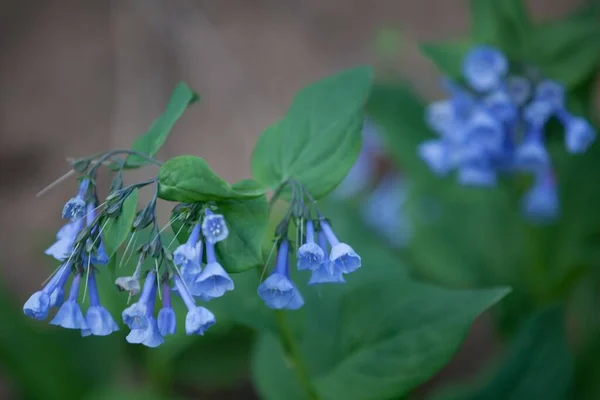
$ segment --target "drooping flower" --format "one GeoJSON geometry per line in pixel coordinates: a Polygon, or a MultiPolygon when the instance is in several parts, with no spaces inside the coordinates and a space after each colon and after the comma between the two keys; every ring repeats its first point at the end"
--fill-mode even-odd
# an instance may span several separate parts
{"type": "Polygon", "coordinates": [[[223,296],[226,292],[234,289],[234,283],[221,264],[217,261],[215,251],[215,244],[207,240],[206,247],[206,251],[207,263],[204,269],[195,281],[192,293],[194,296],[198,296],[205,301],[223,296]]]}
{"type": "MultiPolygon", "coordinates": [[[[130,343],[135,344],[142,344],[148,347],[154,348],[159,346],[164,343],[164,339],[159,330],[157,322],[153,316],[153,312],[155,303],[157,285],[153,283],[148,292],[148,299],[144,308],[144,318],[146,322],[143,327],[137,328],[130,327],[131,329],[130,333],[126,336],[126,340],[130,343]]],[[[143,289],[141,297],[145,294],[143,289]]],[[[147,283],[150,273],[146,280],[147,283]]],[[[146,289],[146,285],[145,283],[144,289],[146,289]]]]}
{"type": "MultiPolygon", "coordinates": [[[[101,237],[97,239],[88,239],[88,243],[94,243],[97,241],[99,241],[96,251],[92,252],[91,256],[90,263],[94,265],[107,265],[109,261],[109,257],[106,251],[102,238],[101,237]]],[[[97,212],[96,210],[96,206],[94,201],[90,201],[87,205],[86,214],[86,222],[88,226],[92,225],[96,217],[97,212]]],[[[87,264],[87,255],[84,255],[84,263],[87,264]]],[[[98,228],[97,227],[91,232],[94,234],[98,228]]]]}
{"type": "Polygon", "coordinates": [[[77,195],[66,202],[63,208],[62,213],[62,218],[67,220],[74,221],[80,219],[85,215],[86,201],[86,197],[90,181],[86,178],[81,181],[77,195]]]}
{"type": "Polygon", "coordinates": [[[565,90],[564,86],[555,81],[547,80],[543,80],[542,82],[538,83],[535,89],[535,100],[547,104],[552,112],[559,112],[564,108],[564,104],[565,90]]]}
{"type": "Polygon", "coordinates": [[[88,329],[87,324],[77,300],[80,285],[81,273],[76,273],[73,278],[68,299],[62,305],[50,323],[50,324],[59,326],[70,329],[88,329]]]}
{"type": "Polygon", "coordinates": [[[76,238],[83,226],[83,219],[79,219],[72,222],[70,222],[64,225],[58,232],[56,236],[56,241],[49,248],[45,250],[45,254],[51,256],[60,261],[68,258],[73,251],[73,246],[76,238]]]}
{"type": "Polygon", "coordinates": [[[328,222],[325,220],[321,220],[321,227],[328,241],[332,247],[330,255],[330,261],[332,262],[334,270],[347,274],[356,271],[361,265],[361,257],[347,244],[339,241],[328,222]]]}
{"type": "Polygon", "coordinates": [[[273,271],[267,279],[261,283],[257,290],[258,294],[268,307],[275,309],[286,309],[295,310],[300,308],[304,303],[303,297],[289,277],[289,243],[287,239],[283,239],[280,243],[275,267],[273,271]]]}
{"type": "Polygon", "coordinates": [[[156,292],[156,275],[154,271],[150,271],[147,276],[140,296],[137,302],[125,309],[122,313],[123,322],[132,330],[139,329],[143,329],[147,328],[149,323],[148,314],[150,309],[150,316],[153,308],[155,292],[156,292]]]}
{"type": "Polygon", "coordinates": [[[206,330],[215,324],[216,320],[214,315],[207,309],[196,305],[194,299],[188,291],[183,282],[179,276],[174,276],[174,282],[177,289],[188,310],[186,317],[185,326],[187,335],[203,335],[206,330]]]}
{"type": "Polygon", "coordinates": [[[158,330],[162,336],[173,335],[176,331],[176,316],[171,304],[171,294],[169,286],[166,280],[163,284],[163,306],[158,314],[157,322],[158,330]]]}
{"type": "Polygon", "coordinates": [[[62,273],[58,278],[55,289],[50,293],[50,305],[49,303],[50,308],[59,307],[61,306],[64,300],[65,288],[66,283],[68,280],[70,273],[62,273]]]}
{"type": "MultiPolygon", "coordinates": [[[[323,258],[322,262],[318,268],[313,270],[310,278],[308,284],[311,285],[329,283],[345,283],[345,279],[344,279],[341,271],[334,269],[333,264],[328,258],[323,258]]],[[[318,237],[319,245],[325,253],[328,251],[328,247],[327,240],[326,236],[323,231],[318,231],[318,237]]]]}
{"type": "Polygon", "coordinates": [[[71,264],[64,263],[46,285],[43,289],[32,294],[28,300],[25,303],[23,307],[24,314],[34,319],[43,320],[47,318],[49,310],[52,304],[51,295],[60,283],[64,275],[70,274],[71,264]]]}
{"type": "Polygon", "coordinates": [[[199,272],[200,267],[199,260],[201,257],[202,243],[199,239],[201,226],[197,223],[192,230],[187,242],[177,247],[173,254],[173,263],[180,268],[180,272],[184,274],[187,273],[189,274],[199,272]]]}
{"type": "Polygon", "coordinates": [[[88,280],[89,290],[89,296],[90,306],[87,311],[86,316],[86,320],[89,331],[89,334],[99,336],[105,336],[120,329],[108,311],[100,302],[95,275],[94,267],[90,267],[88,280]]]}
{"type": "Polygon", "coordinates": [[[297,250],[297,266],[298,270],[315,270],[319,268],[325,256],[323,249],[315,243],[314,234],[314,226],[312,220],[308,220],[306,224],[306,242],[297,250]]]}
{"type": "Polygon", "coordinates": [[[418,152],[421,159],[425,161],[430,169],[438,176],[446,176],[455,166],[452,155],[452,149],[447,141],[440,139],[434,139],[432,140],[428,140],[420,144],[418,148],[418,152]]]}
{"type": "Polygon", "coordinates": [[[526,134],[525,138],[516,151],[516,163],[519,168],[523,170],[532,172],[544,170],[550,168],[550,158],[546,148],[542,137],[543,133],[540,127],[532,126],[530,131],[526,134]]]}
{"type": "Polygon", "coordinates": [[[596,133],[590,123],[583,118],[563,114],[561,118],[565,126],[565,144],[568,152],[574,154],[584,153],[596,139],[596,133]]]}
{"type": "Polygon", "coordinates": [[[474,89],[481,92],[485,92],[499,87],[508,70],[508,62],[504,55],[498,50],[489,46],[478,46],[471,50],[465,58],[463,66],[463,75],[470,86],[474,89]]]}
{"type": "Polygon", "coordinates": [[[555,180],[550,170],[546,170],[536,174],[534,184],[531,188],[525,195],[523,199],[523,213],[527,219],[535,223],[542,224],[552,222],[558,218],[559,214],[559,201],[558,192],[555,180]]]}
{"type": "Polygon", "coordinates": [[[224,216],[220,214],[214,214],[208,207],[205,211],[205,216],[202,222],[202,232],[207,242],[214,244],[220,241],[225,240],[228,236],[229,232],[224,216]]]}

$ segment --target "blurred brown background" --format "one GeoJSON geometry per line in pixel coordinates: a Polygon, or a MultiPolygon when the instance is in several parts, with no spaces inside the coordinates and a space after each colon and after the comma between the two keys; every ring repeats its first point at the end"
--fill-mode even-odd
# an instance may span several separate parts
{"type": "MultiPolygon", "coordinates": [[[[64,159],[128,145],[159,115],[176,81],[185,80],[202,95],[202,101],[183,117],[159,156],[163,159],[186,152],[203,156],[218,173],[230,181],[248,177],[250,152],[260,132],[283,112],[297,89],[314,79],[351,65],[369,62],[381,69],[402,71],[427,97],[437,95],[436,71],[416,50],[415,41],[451,37],[468,31],[468,0],[223,0],[203,1],[183,0],[35,1],[4,0],[0,2],[0,259],[1,277],[21,301],[45,278],[47,271],[39,266],[43,247],[60,224],[61,205],[76,190],[73,179],[39,199],[34,194],[69,169],[64,159]],[[402,53],[392,58],[383,58],[374,51],[374,39],[382,28],[403,30],[402,53]]],[[[562,14],[582,2],[571,0],[535,0],[527,3],[539,20],[562,14]]]]}

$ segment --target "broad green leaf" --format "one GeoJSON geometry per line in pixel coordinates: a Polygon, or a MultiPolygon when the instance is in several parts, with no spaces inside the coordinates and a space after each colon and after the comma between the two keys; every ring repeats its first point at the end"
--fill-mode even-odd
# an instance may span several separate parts
{"type": "MultiPolygon", "coordinates": [[[[468,332],[471,324],[478,315],[506,295],[508,289],[498,289],[455,291],[415,282],[408,279],[396,282],[383,278],[350,290],[336,299],[323,290],[322,297],[310,299],[319,302],[307,311],[308,315],[307,330],[300,344],[300,350],[305,359],[313,382],[321,399],[374,400],[400,397],[430,378],[451,359],[468,332]]],[[[284,355],[276,341],[260,342],[253,364],[254,379],[259,391],[266,400],[278,399],[280,394],[298,386],[294,382],[295,374],[291,369],[292,363],[284,363],[284,355]],[[277,376],[277,382],[267,382],[271,376],[277,376]]]]}
{"type": "Polygon", "coordinates": [[[557,308],[551,308],[543,311],[530,318],[522,327],[513,342],[510,350],[499,370],[491,380],[480,389],[458,395],[445,397],[439,396],[435,399],[494,400],[512,399],[517,400],[541,399],[550,400],[566,400],[575,398],[573,391],[573,361],[567,343],[561,309],[557,308]]]}
{"type": "Polygon", "coordinates": [[[225,200],[217,203],[218,211],[223,214],[229,229],[229,236],[224,241],[218,242],[216,246],[217,256],[224,268],[229,272],[240,272],[263,265],[262,246],[268,223],[268,206],[265,195],[245,200],[225,200]]]}
{"type": "Polygon", "coordinates": [[[438,68],[442,73],[446,74],[450,78],[458,80],[462,79],[462,70],[463,60],[469,49],[473,46],[473,42],[469,39],[456,39],[440,42],[433,42],[421,44],[420,48],[424,55],[430,59],[438,68]]]}
{"type": "Polygon", "coordinates": [[[289,179],[295,179],[304,185],[315,198],[323,197],[337,186],[355,162],[361,147],[362,109],[370,88],[372,77],[372,69],[360,66],[323,79],[301,90],[296,96],[284,119],[267,129],[260,138],[252,156],[252,169],[254,178],[273,190],[289,179]]]}
{"type": "Polygon", "coordinates": [[[131,228],[136,212],[138,197],[138,189],[134,189],[128,197],[124,200],[120,215],[116,218],[108,218],[106,221],[102,231],[104,244],[109,257],[111,257],[125,240],[131,232],[131,228]]]}
{"type": "MultiPolygon", "coordinates": [[[[163,114],[157,119],[153,123],[147,132],[135,140],[131,149],[150,156],[154,156],[162,146],[175,123],[181,116],[188,106],[199,100],[199,96],[184,82],[180,82],[175,88],[163,114]]],[[[126,167],[133,168],[148,164],[144,158],[134,155],[130,155],[126,160],[126,167]]]]}
{"type": "Polygon", "coordinates": [[[165,200],[189,203],[208,201],[215,201],[223,199],[240,199],[256,197],[266,193],[263,187],[257,182],[250,180],[244,180],[237,183],[233,186],[215,174],[206,161],[199,157],[193,156],[179,156],[169,160],[162,165],[159,171],[159,196],[165,200]]]}

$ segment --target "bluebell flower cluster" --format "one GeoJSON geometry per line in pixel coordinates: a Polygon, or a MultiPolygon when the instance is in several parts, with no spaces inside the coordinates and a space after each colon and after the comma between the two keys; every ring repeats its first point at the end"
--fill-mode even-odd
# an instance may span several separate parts
{"type": "MultiPolygon", "coordinates": [[[[345,283],[343,275],[351,273],[361,267],[361,257],[347,244],[339,241],[327,220],[321,219],[315,221],[308,219],[305,226],[306,232],[304,243],[298,248],[296,256],[297,260],[297,270],[302,271],[311,271],[311,276],[307,284],[312,285],[330,283],[345,283]]],[[[257,290],[258,294],[268,307],[275,309],[284,309],[295,310],[300,308],[304,303],[302,296],[290,276],[289,258],[290,248],[288,238],[284,236],[277,240],[278,251],[275,266],[272,272],[260,285],[257,290]]]]}
{"type": "Polygon", "coordinates": [[[546,125],[553,118],[559,121],[565,129],[564,140],[566,149],[569,153],[576,154],[585,152],[597,137],[590,123],[581,117],[573,115],[567,110],[564,86],[557,82],[541,78],[530,70],[517,71],[500,50],[489,46],[479,46],[472,49],[466,56],[463,63],[464,84],[447,81],[446,86],[450,94],[450,99],[434,102],[427,108],[426,122],[440,137],[420,144],[418,152],[433,172],[443,177],[456,170],[459,184],[477,186],[491,186],[496,184],[498,175],[504,173],[526,172],[534,176],[534,184],[523,199],[523,210],[526,216],[538,222],[549,221],[557,217],[559,213],[557,186],[553,178],[552,165],[546,146],[546,125]]]}

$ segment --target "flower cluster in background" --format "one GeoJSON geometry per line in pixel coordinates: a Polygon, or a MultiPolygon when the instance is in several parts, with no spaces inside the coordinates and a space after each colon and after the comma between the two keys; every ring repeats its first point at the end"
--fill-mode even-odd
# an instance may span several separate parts
{"type": "Polygon", "coordinates": [[[565,88],[559,83],[541,77],[533,68],[519,68],[511,63],[500,50],[485,45],[472,48],[463,61],[463,83],[445,81],[451,98],[433,103],[427,108],[426,119],[429,126],[440,137],[421,143],[418,152],[434,173],[444,176],[456,170],[459,184],[475,186],[491,186],[496,184],[498,175],[504,173],[526,172],[533,175],[534,183],[523,199],[523,211],[526,217],[537,222],[551,221],[559,215],[558,192],[551,161],[546,144],[546,129],[549,121],[556,118],[564,128],[564,140],[567,151],[574,154],[585,152],[595,139],[596,135],[591,125],[584,118],[572,115],[566,108],[565,88]]]}

